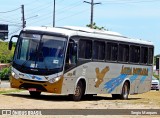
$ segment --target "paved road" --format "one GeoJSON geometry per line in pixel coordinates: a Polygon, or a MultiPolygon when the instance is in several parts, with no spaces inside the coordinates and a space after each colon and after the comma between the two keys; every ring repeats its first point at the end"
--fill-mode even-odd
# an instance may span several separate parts
{"type": "Polygon", "coordinates": [[[2,79],[0,86],[0,88],[10,88],[10,85],[9,81],[3,80],[2,79]]]}

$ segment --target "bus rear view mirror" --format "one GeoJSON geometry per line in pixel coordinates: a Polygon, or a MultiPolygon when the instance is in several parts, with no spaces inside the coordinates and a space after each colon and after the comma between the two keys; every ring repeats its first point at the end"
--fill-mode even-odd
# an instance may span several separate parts
{"type": "Polygon", "coordinates": [[[12,43],[13,45],[12,40],[14,38],[18,38],[18,35],[13,35],[10,39],[8,49],[11,50],[12,50],[12,43]]]}
{"type": "Polygon", "coordinates": [[[10,39],[8,49],[11,50],[12,50],[12,41],[10,39]]]}

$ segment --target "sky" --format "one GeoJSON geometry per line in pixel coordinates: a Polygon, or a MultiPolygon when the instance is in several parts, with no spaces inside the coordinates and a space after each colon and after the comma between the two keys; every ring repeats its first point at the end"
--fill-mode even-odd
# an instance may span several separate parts
{"type": "MultiPolygon", "coordinates": [[[[94,5],[94,15],[93,20],[97,26],[102,26],[111,31],[118,32],[125,36],[132,38],[140,39],[150,41],[154,43],[155,49],[154,55],[160,54],[160,0],[94,0],[94,3],[102,3],[94,5]]],[[[53,12],[54,0],[0,0],[0,24],[9,24],[9,37],[15,34],[18,34],[22,27],[22,20],[21,5],[24,4],[24,11],[26,23],[26,26],[53,26],[53,12]]],[[[84,3],[83,0],[55,0],[56,6],[55,10],[56,14],[55,26],[80,26],[84,27],[90,23],[90,4],[84,3]]],[[[89,2],[92,0],[85,0],[89,2]]]]}

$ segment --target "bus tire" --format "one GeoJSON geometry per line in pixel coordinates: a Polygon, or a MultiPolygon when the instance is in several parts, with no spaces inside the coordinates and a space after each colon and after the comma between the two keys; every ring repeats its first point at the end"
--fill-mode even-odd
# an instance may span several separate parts
{"type": "Polygon", "coordinates": [[[37,97],[41,95],[41,92],[37,91],[29,91],[30,95],[33,97],[37,97]]]}
{"type": "Polygon", "coordinates": [[[84,90],[83,86],[82,81],[79,81],[77,84],[76,89],[74,94],[70,95],[74,101],[80,101],[81,99],[84,94],[84,90]]]}
{"type": "Polygon", "coordinates": [[[127,82],[125,82],[122,88],[122,91],[120,95],[120,99],[124,100],[128,99],[129,91],[129,83],[127,82]]]}

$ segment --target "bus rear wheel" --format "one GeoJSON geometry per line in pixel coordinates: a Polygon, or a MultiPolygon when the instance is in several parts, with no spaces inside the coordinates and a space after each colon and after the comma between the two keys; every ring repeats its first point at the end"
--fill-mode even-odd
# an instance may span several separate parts
{"type": "Polygon", "coordinates": [[[129,91],[129,86],[128,82],[125,82],[122,88],[122,90],[121,94],[112,94],[112,98],[115,99],[120,99],[124,100],[128,99],[129,91]]]}
{"type": "Polygon", "coordinates": [[[33,97],[37,97],[41,95],[41,92],[37,91],[29,91],[30,95],[33,97]]]}
{"type": "Polygon", "coordinates": [[[122,88],[122,91],[120,95],[120,99],[126,100],[127,98],[128,100],[129,90],[129,86],[128,82],[125,82],[122,88]]]}
{"type": "Polygon", "coordinates": [[[75,93],[69,96],[75,101],[80,101],[83,95],[84,95],[84,91],[82,82],[80,81],[79,81],[76,87],[75,93]]]}

